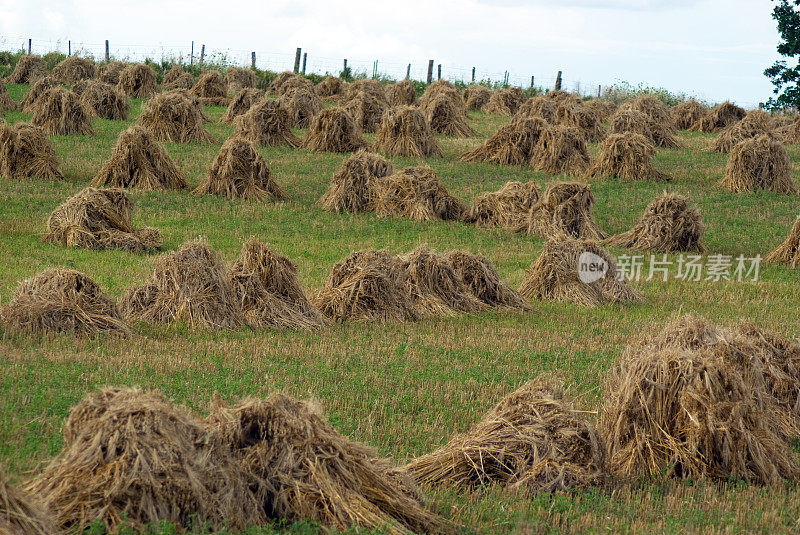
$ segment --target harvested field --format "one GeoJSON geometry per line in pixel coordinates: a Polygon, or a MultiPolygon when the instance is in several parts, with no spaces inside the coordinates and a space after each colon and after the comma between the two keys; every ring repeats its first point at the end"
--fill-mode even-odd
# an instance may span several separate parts
{"type": "Polygon", "coordinates": [[[501,89],[493,91],[489,100],[481,110],[489,114],[508,116],[513,116],[519,108],[527,99],[519,88],[510,88],[506,89],[501,89]]]}
{"type": "Polygon", "coordinates": [[[256,76],[253,70],[239,67],[229,67],[225,73],[224,80],[227,86],[227,94],[235,94],[246,88],[256,88],[257,82],[256,76]]]}
{"type": "Polygon", "coordinates": [[[691,128],[691,126],[704,117],[709,111],[707,107],[694,99],[691,99],[671,108],[674,127],[679,130],[685,130],[691,128]]]}
{"type": "Polygon", "coordinates": [[[21,108],[24,113],[33,113],[35,104],[49,89],[60,87],[57,81],[52,76],[45,76],[38,78],[36,82],[32,84],[21,103],[21,108]]]}
{"type": "Polygon", "coordinates": [[[122,72],[128,65],[127,63],[120,61],[113,61],[99,65],[96,69],[96,79],[112,86],[116,86],[119,81],[120,76],[122,72]]]}
{"type": "Polygon", "coordinates": [[[729,102],[726,102],[715,107],[694,123],[690,128],[691,131],[699,131],[709,133],[715,133],[720,131],[727,127],[732,125],[741,120],[747,115],[745,110],[729,102]]]}
{"type": "Polygon", "coordinates": [[[773,130],[771,123],[770,116],[766,113],[760,110],[754,110],[749,112],[742,120],[731,125],[722,130],[719,136],[714,143],[713,150],[717,152],[729,152],[739,143],[744,140],[765,135],[772,136],[773,130]]]}
{"type": "Polygon", "coordinates": [[[245,88],[237,92],[228,106],[226,112],[219,121],[228,124],[232,124],[237,117],[245,113],[256,103],[264,99],[265,97],[263,92],[257,89],[249,88],[245,88]]]}
{"type": "Polygon", "coordinates": [[[195,84],[189,91],[190,94],[198,98],[203,105],[222,106],[227,106],[231,100],[227,97],[228,87],[221,73],[215,70],[206,70],[200,77],[195,84]]]}
{"type": "Polygon", "coordinates": [[[677,147],[677,141],[671,132],[672,126],[662,122],[657,122],[648,117],[645,113],[636,110],[622,108],[612,117],[611,124],[611,132],[614,134],[634,133],[642,135],[650,140],[655,147],[672,148],[677,147]]]}
{"type": "Polygon", "coordinates": [[[416,90],[414,85],[410,80],[406,79],[390,85],[385,91],[389,107],[390,106],[413,105],[416,100],[416,90]]]}
{"type": "Polygon", "coordinates": [[[343,94],[345,87],[345,83],[340,78],[329,75],[314,87],[314,91],[323,99],[329,99],[343,94]]]}
{"type": "Polygon", "coordinates": [[[298,128],[308,128],[312,120],[323,109],[323,104],[319,97],[312,91],[304,89],[295,89],[286,92],[279,100],[281,105],[288,111],[291,125],[298,128]]]}
{"type": "Polygon", "coordinates": [[[447,136],[462,137],[470,137],[475,135],[475,131],[467,124],[465,115],[461,109],[457,108],[451,99],[444,96],[440,96],[429,101],[425,108],[425,119],[430,125],[432,130],[439,133],[447,136]]]}
{"type": "Polygon", "coordinates": [[[341,109],[350,115],[361,132],[366,132],[371,133],[376,132],[380,125],[382,117],[388,108],[386,101],[377,97],[372,93],[361,91],[342,105],[341,109]]]}
{"type": "Polygon", "coordinates": [[[472,84],[466,87],[463,92],[462,96],[466,106],[467,110],[474,111],[480,111],[489,101],[492,95],[492,91],[486,87],[472,84]]]}

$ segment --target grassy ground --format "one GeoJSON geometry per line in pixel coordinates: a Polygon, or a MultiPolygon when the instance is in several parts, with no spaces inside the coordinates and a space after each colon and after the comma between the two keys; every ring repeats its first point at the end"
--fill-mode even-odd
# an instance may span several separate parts
{"type": "MultiPolygon", "coordinates": [[[[70,407],[88,392],[106,384],[156,388],[189,407],[203,412],[215,390],[226,400],[283,390],[296,396],[319,398],[337,429],[353,439],[369,443],[400,462],[431,450],[468,427],[503,396],[540,372],[561,374],[579,400],[589,406],[599,401],[604,374],[632,337],[651,331],[679,312],[694,312],[726,325],[744,317],[785,335],[795,335],[800,304],[796,272],[780,266],[763,266],[759,283],[655,281],[636,283],[647,302],[633,306],[587,309],[568,304],[535,303],[531,313],[487,313],[404,324],[335,326],[320,332],[192,332],[180,327],[137,326],[134,341],[76,339],[64,336],[40,340],[0,333],[0,464],[21,481],[62,448],[61,425],[70,407]]],[[[200,234],[231,261],[247,237],[254,234],[298,264],[302,283],[312,291],[320,287],[332,265],[354,250],[372,246],[402,253],[423,242],[439,250],[464,248],[486,255],[515,287],[543,245],[539,238],[445,222],[418,223],[410,220],[324,213],[315,204],[346,155],[312,153],[303,149],[261,149],[276,179],[289,195],[285,202],[245,203],[181,192],[130,193],[137,206],[136,223],[161,228],[169,251],[200,234]]],[[[429,493],[445,516],[488,533],[559,531],[792,531],[798,529],[800,491],[793,486],[765,489],[738,484],[647,481],[623,490],[535,496],[531,499],[495,490],[471,494],[429,493]]],[[[40,239],[48,214],[66,198],[84,188],[110,155],[118,133],[136,120],[142,103],[134,101],[131,121],[95,120],[96,137],[52,137],[67,178],[63,183],[0,181],[0,303],[7,303],[18,281],[51,266],[66,266],[85,272],[115,296],[149,276],[155,258],[112,251],[94,252],[44,244],[40,239]]],[[[798,198],[770,193],[730,194],[717,185],[728,156],[707,152],[713,136],[680,133],[681,149],[660,150],[655,165],[676,178],[667,185],[604,180],[593,181],[596,220],[611,234],[629,229],[651,199],[664,190],[687,195],[702,209],[708,228],[705,241],[710,254],[764,256],[782,241],[798,213],[798,198]]],[[[469,202],[477,193],[496,189],[508,180],[535,180],[541,187],[560,178],[521,168],[456,162],[456,155],[479,144],[508,119],[474,113],[472,123],[480,135],[470,140],[439,139],[447,156],[423,162],[393,157],[395,167],[425,163],[434,168],[451,193],[469,202]]],[[[219,144],[167,144],[167,150],[186,173],[192,187],[197,184],[232,128],[212,122],[207,126],[219,144]]],[[[13,98],[21,100],[27,86],[8,86],[13,98]]],[[[8,123],[28,119],[24,113],[5,113],[8,123]]],[[[215,122],[224,108],[207,108],[215,122]]],[[[793,161],[800,157],[800,148],[791,148],[793,161]]]]}

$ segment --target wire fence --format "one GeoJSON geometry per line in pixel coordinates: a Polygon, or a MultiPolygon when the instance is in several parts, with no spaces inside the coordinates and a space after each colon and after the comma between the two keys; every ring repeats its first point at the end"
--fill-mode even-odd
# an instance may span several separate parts
{"type": "MultiPolygon", "coordinates": [[[[446,80],[468,82],[473,81],[473,68],[476,81],[487,80],[526,88],[531,86],[532,77],[535,86],[541,88],[554,88],[556,81],[556,73],[524,73],[513,70],[501,71],[496,68],[479,65],[469,66],[435,63],[433,73],[433,80],[438,79],[438,69],[441,64],[441,78],[446,80]]],[[[189,43],[163,42],[156,45],[146,45],[109,42],[109,54],[112,59],[141,62],[147,59],[158,62],[199,63],[204,45],[199,42],[189,43]]],[[[22,36],[0,36],[0,49],[13,51],[20,49],[41,55],[51,52],[93,57],[97,59],[105,59],[106,44],[62,39],[57,40],[35,39],[22,36]]],[[[251,66],[253,51],[256,58],[255,66],[259,69],[279,72],[294,69],[295,53],[285,53],[257,50],[205,47],[203,59],[205,63],[223,63],[228,65],[251,66]]],[[[395,79],[403,79],[410,70],[410,79],[426,81],[429,58],[404,61],[347,57],[347,64],[353,73],[372,76],[377,65],[377,75],[395,79]]],[[[342,71],[344,58],[334,58],[316,54],[312,51],[306,51],[306,73],[338,75],[342,71]]],[[[596,95],[601,84],[593,81],[562,77],[562,88],[585,95],[596,95]]]]}

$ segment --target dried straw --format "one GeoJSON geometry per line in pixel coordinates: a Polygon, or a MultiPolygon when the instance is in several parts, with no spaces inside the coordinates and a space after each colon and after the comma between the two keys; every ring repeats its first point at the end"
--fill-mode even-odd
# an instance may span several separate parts
{"type": "Polygon", "coordinates": [[[50,243],[96,250],[114,248],[136,253],[152,252],[161,248],[163,244],[160,232],[156,229],[148,227],[137,229],[133,227],[131,216],[133,204],[123,191],[118,189],[97,189],[90,187],[82,190],[57,207],[48,218],[47,229],[44,240],[50,243]]]}
{"type": "Polygon", "coordinates": [[[51,74],[55,80],[62,84],[70,86],[81,80],[86,79],[94,78],[95,74],[95,66],[92,60],[81,58],[77,56],[69,56],[54,67],[51,74]]]}
{"type": "Polygon", "coordinates": [[[672,134],[672,124],[663,123],[657,122],[650,118],[645,113],[635,110],[621,107],[612,118],[611,125],[611,132],[614,134],[635,133],[643,135],[651,141],[656,147],[673,148],[678,146],[677,141],[672,134]]]}
{"type": "Polygon", "coordinates": [[[337,173],[332,177],[329,187],[320,199],[319,204],[326,210],[338,212],[360,212],[372,210],[376,195],[376,183],[394,172],[392,164],[378,154],[361,149],[345,160],[337,173]]]}
{"type": "Polygon", "coordinates": [[[156,140],[164,142],[182,143],[193,142],[203,143],[207,142],[212,143],[216,142],[213,136],[205,130],[204,125],[205,115],[198,100],[181,90],[172,90],[158,95],[143,104],[139,122],[156,140]]]}
{"type": "Polygon", "coordinates": [[[727,101],[715,107],[690,127],[690,130],[711,133],[718,132],[731,125],[743,119],[747,115],[745,110],[727,101]]]}
{"type": "Polygon", "coordinates": [[[99,65],[96,69],[96,79],[112,86],[116,86],[119,81],[120,76],[122,72],[128,65],[127,63],[120,61],[114,61],[99,65]]]}
{"type": "Polygon", "coordinates": [[[753,191],[761,189],[788,194],[796,194],[800,191],[792,175],[791,163],[788,152],[782,143],[767,135],[744,140],[735,146],[731,152],[726,168],[725,174],[720,184],[724,189],[734,192],[753,191]]]}
{"type": "Polygon", "coordinates": [[[606,235],[599,227],[592,217],[591,212],[592,207],[596,200],[588,185],[573,182],[551,184],[540,198],[531,208],[528,218],[527,233],[548,238],[564,234],[571,237],[598,240],[604,239],[606,235]]]}
{"type": "Polygon", "coordinates": [[[191,74],[187,72],[179,65],[173,65],[169,71],[164,76],[162,83],[163,89],[168,90],[178,89],[189,90],[194,86],[194,79],[191,74]]]}
{"type": "Polygon", "coordinates": [[[467,251],[455,250],[445,253],[444,258],[450,265],[459,282],[464,286],[476,297],[482,302],[491,307],[507,309],[530,310],[530,306],[522,296],[502,279],[493,264],[485,256],[478,254],[473,254],[467,251]]]}
{"type": "Polygon", "coordinates": [[[764,135],[773,135],[773,129],[769,114],[760,110],[752,110],[741,120],[723,129],[715,142],[712,150],[716,152],[729,152],[739,143],[744,140],[764,135]]]}
{"type": "Polygon", "coordinates": [[[157,92],[157,73],[148,65],[140,64],[126,66],[120,74],[117,86],[118,91],[130,97],[146,99],[155,96],[157,92]]]}
{"type": "Polygon", "coordinates": [[[512,88],[502,89],[493,91],[489,101],[483,107],[483,111],[488,114],[508,116],[513,116],[521,105],[528,99],[520,88],[514,87],[512,88]]]}
{"type": "Polygon", "coordinates": [[[370,92],[361,91],[341,106],[341,109],[347,112],[353,119],[357,127],[363,132],[375,132],[380,125],[382,117],[388,106],[385,100],[380,99],[370,92]]]}
{"type": "Polygon", "coordinates": [[[496,485],[513,489],[521,489],[529,493],[583,488],[602,483],[605,477],[604,449],[595,428],[583,418],[565,393],[563,387],[551,380],[541,377],[527,383],[507,396],[465,434],[454,436],[448,444],[431,453],[412,460],[406,468],[419,483],[425,486],[453,486],[472,489],[484,486],[496,485]]]}
{"type": "Polygon", "coordinates": [[[765,258],[766,262],[778,263],[787,265],[796,270],[800,264],[800,215],[798,217],[784,242],[780,245],[765,258]]]}
{"type": "Polygon", "coordinates": [[[550,124],[556,124],[558,121],[558,115],[559,105],[551,99],[544,96],[538,96],[526,100],[518,109],[513,118],[539,118],[544,120],[550,124]]]}
{"type": "Polygon", "coordinates": [[[36,81],[30,88],[21,102],[21,108],[24,113],[33,113],[35,108],[35,104],[49,89],[60,87],[59,83],[55,79],[50,76],[43,76],[36,81]]]}
{"type": "Polygon", "coordinates": [[[125,188],[137,188],[147,191],[165,189],[185,189],[188,185],[183,174],[162,146],[154,141],[150,133],[141,126],[133,126],[120,133],[113,153],[110,159],[92,180],[92,185],[125,188]]]}
{"type": "Polygon", "coordinates": [[[386,98],[390,107],[391,106],[412,105],[416,102],[416,89],[413,83],[409,79],[405,79],[390,85],[386,91],[386,98]]]}
{"type": "Polygon", "coordinates": [[[376,212],[381,215],[388,216],[396,215],[410,218],[419,221],[446,220],[460,221],[464,219],[467,209],[461,201],[449,194],[434,170],[428,167],[410,167],[394,173],[382,180],[376,182],[374,207],[376,212]]]}
{"type": "Polygon", "coordinates": [[[668,253],[681,251],[698,252],[702,253],[704,249],[702,241],[706,228],[699,210],[690,204],[685,197],[666,193],[656,198],[647,206],[641,219],[628,231],[608,239],[603,243],[643,250],[668,253]]]}
{"type": "Polygon", "coordinates": [[[345,83],[339,78],[334,76],[328,75],[318,84],[314,88],[315,91],[321,98],[328,99],[342,95],[345,89],[345,83]]]}
{"type": "Polygon", "coordinates": [[[201,104],[205,105],[220,106],[227,106],[230,100],[227,96],[227,85],[219,71],[213,70],[209,70],[202,73],[202,74],[195,84],[188,92],[198,98],[201,104]]]}
{"type": "Polygon", "coordinates": [[[127,120],[130,110],[130,99],[110,85],[96,80],[87,80],[80,82],[80,84],[86,83],[78,92],[77,85],[75,91],[80,97],[80,101],[83,105],[93,116],[113,120],[127,120]]]}
{"type": "Polygon", "coordinates": [[[26,487],[56,514],[59,525],[71,532],[81,533],[97,520],[114,533],[124,524],[138,531],[152,523],[171,522],[182,532],[200,525],[218,530],[223,528],[238,530],[266,523],[266,518],[250,487],[251,478],[232,455],[231,449],[221,436],[188,411],[166,400],[159,393],[108,387],[89,395],[72,408],[64,426],[64,450],[26,487]]]}
{"type": "Polygon", "coordinates": [[[235,127],[234,134],[254,143],[259,146],[274,146],[287,145],[295,147],[300,146],[301,140],[291,132],[289,113],[277,100],[259,99],[251,106],[249,110],[235,118],[234,123],[235,127]]]}
{"type": "Polygon", "coordinates": [[[538,201],[540,193],[534,181],[525,183],[514,181],[506,182],[497,192],[490,192],[484,193],[475,198],[466,217],[467,221],[475,223],[480,226],[490,227],[497,226],[515,231],[522,231],[528,228],[528,215],[532,206],[538,201]]]}
{"type": "Polygon", "coordinates": [[[315,329],[327,325],[328,321],[322,314],[308,299],[298,280],[297,267],[286,257],[274,252],[265,244],[252,236],[243,246],[240,255],[230,266],[230,273],[234,294],[243,312],[246,323],[255,328],[315,329]]]}
{"type": "Polygon", "coordinates": [[[420,110],[412,106],[400,106],[387,109],[382,118],[381,125],[372,148],[373,151],[391,155],[421,158],[426,157],[445,156],[443,151],[436,140],[428,123],[420,110]]]}
{"type": "Polygon", "coordinates": [[[581,174],[586,170],[590,163],[585,140],[581,131],[574,127],[559,125],[553,125],[543,131],[534,149],[531,161],[531,165],[537,170],[553,174],[581,174]]]}
{"type": "Polygon", "coordinates": [[[432,130],[439,133],[447,136],[462,137],[470,137],[476,134],[475,130],[470,127],[466,121],[466,115],[462,109],[457,108],[452,99],[443,95],[435,98],[429,101],[424,109],[425,119],[430,125],[432,130]]]}
{"type": "Polygon", "coordinates": [[[308,128],[314,116],[318,114],[323,109],[323,104],[319,97],[312,90],[302,89],[294,89],[284,93],[280,100],[281,105],[288,111],[291,125],[298,128],[308,128]]]}
{"type": "MultiPolygon", "coordinates": [[[[620,280],[615,261],[600,245],[591,240],[573,238],[562,234],[546,241],[542,253],[529,267],[519,291],[525,298],[568,302],[590,307],[607,303],[622,303],[639,301],[642,297],[624,280],[620,280]],[[606,269],[597,280],[584,282],[580,276],[581,263],[587,260],[581,256],[590,253],[601,259],[606,269]]],[[[596,257],[591,261],[600,262],[596,257]]]]}
{"type": "Polygon", "coordinates": [[[547,122],[540,118],[513,118],[511,122],[501,128],[483,144],[459,156],[459,161],[472,162],[486,162],[504,165],[525,165],[530,164],[534,150],[542,134],[548,127],[547,122]]]}
{"type": "Polygon", "coordinates": [[[0,176],[13,179],[40,178],[46,180],[61,180],[65,177],[59,169],[59,165],[51,141],[41,128],[27,123],[18,123],[11,125],[0,122],[0,176]]]}
{"type": "Polygon", "coordinates": [[[314,296],[313,301],[325,316],[337,322],[354,321],[402,322],[415,320],[419,317],[412,307],[404,288],[404,273],[400,268],[397,259],[386,251],[364,250],[351,253],[346,259],[334,265],[321,290],[314,296]]]}
{"type": "Polygon", "coordinates": [[[252,69],[237,67],[229,67],[226,71],[224,78],[228,94],[235,94],[246,88],[256,88],[257,80],[255,73],[252,69]]]}
{"type": "Polygon", "coordinates": [[[488,88],[484,86],[473,84],[471,84],[464,89],[462,96],[466,106],[467,110],[474,111],[481,111],[483,108],[489,101],[492,95],[492,91],[488,88]]]}
{"type": "Polygon", "coordinates": [[[48,69],[46,61],[38,55],[31,55],[29,54],[20,56],[16,65],[12,73],[6,79],[6,83],[23,84],[32,84],[37,80],[48,75],[48,69]]]}
{"type": "Polygon", "coordinates": [[[19,107],[16,101],[12,99],[7,89],[5,84],[0,81],[0,118],[4,112],[9,111],[16,111],[19,107]]]}
{"type": "Polygon", "coordinates": [[[270,171],[264,158],[258,151],[255,144],[241,137],[233,136],[223,144],[219,153],[212,164],[203,182],[193,192],[197,194],[207,194],[218,195],[231,199],[258,200],[269,198],[282,199],[285,195],[283,191],[271,176],[270,171]]]}
{"type": "Polygon", "coordinates": [[[12,486],[4,471],[0,468],[0,532],[4,535],[56,535],[60,532],[49,512],[32,496],[25,491],[12,486]]]}
{"type": "Polygon", "coordinates": [[[19,283],[10,302],[0,309],[0,321],[10,331],[28,333],[40,336],[53,333],[67,333],[84,336],[91,336],[103,333],[124,337],[129,335],[129,329],[123,321],[115,301],[105,294],[97,283],[82,273],[73,270],[49,268],[34,276],[19,283]]]}
{"type": "Polygon", "coordinates": [[[244,325],[244,317],[231,282],[230,272],[218,253],[203,240],[195,240],[184,244],[178,251],[164,254],[157,258],[150,279],[142,285],[128,289],[122,298],[120,305],[124,316],[132,320],[166,324],[182,322],[192,328],[235,329],[244,325]]]}
{"type": "Polygon", "coordinates": [[[478,298],[469,286],[458,276],[447,258],[424,245],[415,248],[412,252],[397,257],[399,268],[404,274],[404,290],[412,307],[419,317],[449,315],[460,313],[472,313],[485,310],[486,304],[478,298]]]}
{"type": "Polygon", "coordinates": [[[33,116],[30,122],[34,125],[41,127],[44,132],[51,135],[96,135],[91,123],[91,116],[76,94],[61,87],[56,87],[46,91],[41,97],[36,100],[33,106],[33,116]]]}
{"type": "Polygon", "coordinates": [[[797,345],[746,325],[732,331],[717,328],[699,319],[688,317],[668,326],[655,340],[645,340],[628,348],[619,365],[607,380],[601,427],[608,449],[610,467],[616,475],[627,478],[664,473],[689,478],[709,477],[725,481],[735,478],[752,483],[778,483],[785,479],[796,479],[800,474],[796,456],[786,435],[788,423],[793,436],[797,431],[790,413],[776,396],[775,386],[789,386],[794,403],[797,399],[797,365],[800,360],[800,349],[797,345]],[[782,366],[790,364],[794,377],[788,376],[782,366]]]}
{"type": "Polygon", "coordinates": [[[323,110],[313,118],[307,136],[303,139],[302,146],[312,151],[325,152],[354,152],[361,148],[365,148],[368,144],[352,117],[345,111],[340,108],[329,108],[323,110]]]}
{"type": "Polygon", "coordinates": [[[580,105],[560,106],[557,109],[557,117],[559,124],[576,128],[583,134],[587,142],[598,142],[603,140],[608,135],[606,130],[599,115],[585,104],[580,105]]]}
{"type": "Polygon", "coordinates": [[[274,393],[264,400],[250,399],[229,408],[217,402],[208,421],[227,441],[242,467],[253,477],[262,509],[271,517],[289,523],[310,519],[328,528],[343,530],[356,526],[368,529],[377,529],[392,535],[404,535],[412,533],[440,533],[452,531],[452,527],[444,520],[424,507],[420,493],[410,478],[367,446],[352,442],[337,432],[325,417],[316,403],[299,401],[281,393],[274,393]]]}
{"type": "Polygon", "coordinates": [[[671,112],[673,119],[673,124],[676,129],[683,130],[687,130],[694,124],[705,116],[709,111],[707,107],[692,98],[671,108],[671,112]]]}
{"type": "Polygon", "coordinates": [[[640,134],[632,132],[627,132],[619,134],[611,134],[600,145],[599,155],[587,171],[587,176],[594,177],[612,176],[628,180],[661,181],[670,181],[672,177],[655,169],[651,163],[657,152],[650,139],[640,134]]]}
{"type": "Polygon", "coordinates": [[[251,88],[243,88],[235,95],[228,106],[225,114],[221,117],[220,122],[230,124],[234,123],[235,118],[245,113],[256,103],[265,98],[264,92],[257,89],[251,88]]]}

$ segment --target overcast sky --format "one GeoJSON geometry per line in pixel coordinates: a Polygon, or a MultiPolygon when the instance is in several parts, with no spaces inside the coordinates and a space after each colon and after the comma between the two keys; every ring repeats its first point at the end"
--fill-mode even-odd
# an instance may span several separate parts
{"type": "Polygon", "coordinates": [[[428,58],[442,64],[443,77],[470,79],[472,66],[477,67],[477,77],[501,78],[507,69],[513,82],[529,84],[533,74],[539,85],[550,85],[559,69],[564,71],[565,88],[573,90],[578,82],[584,92],[622,80],[666,88],[714,101],[731,99],[748,108],[770,97],[772,86],[762,73],[776,58],[777,30],[771,16],[771,0],[405,0],[385,3],[379,0],[175,1],[64,0],[59,2],[0,0],[0,47],[16,48],[30,36],[37,52],[57,47],[66,52],[68,38],[77,47],[101,56],[104,39],[110,39],[112,53],[136,59],[149,55],[158,58],[168,51],[188,56],[192,39],[198,55],[201,42],[211,51],[221,51],[236,62],[249,63],[250,51],[256,51],[260,68],[291,69],[296,46],[308,52],[308,71],[339,71],[343,57],[358,69],[372,72],[372,62],[377,59],[379,70],[396,76],[405,74],[405,64],[412,63],[412,77],[424,78],[428,58]]]}

